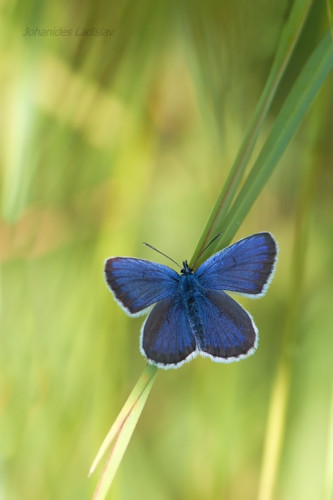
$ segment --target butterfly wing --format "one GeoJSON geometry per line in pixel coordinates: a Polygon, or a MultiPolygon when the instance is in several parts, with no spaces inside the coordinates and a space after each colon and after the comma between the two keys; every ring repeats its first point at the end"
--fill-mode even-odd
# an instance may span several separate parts
{"type": "Polygon", "coordinates": [[[271,234],[267,232],[261,232],[243,239],[215,254],[204,262],[198,269],[196,273],[200,283],[203,287],[211,290],[228,290],[248,295],[259,296],[264,294],[269,284],[274,272],[278,249],[277,244],[271,234]]]}
{"type": "Polygon", "coordinates": [[[145,260],[126,257],[114,257],[106,260],[105,265],[105,278],[107,284],[117,301],[126,312],[131,315],[141,314],[150,305],[175,293],[179,280],[179,275],[169,267],[156,263],[145,260]]]}
{"type": "Polygon", "coordinates": [[[239,360],[252,354],[256,349],[258,337],[258,331],[250,315],[233,299],[227,294],[223,292],[208,291],[200,298],[200,312],[203,334],[197,339],[199,352],[202,356],[210,357],[212,360],[220,362],[230,362],[239,360]]]}
{"type": "Polygon", "coordinates": [[[176,293],[173,297],[169,297],[158,302],[153,308],[142,327],[140,344],[143,355],[152,363],[163,368],[175,368],[188,361],[197,355],[195,338],[190,326],[184,302],[180,294],[176,293]]]}

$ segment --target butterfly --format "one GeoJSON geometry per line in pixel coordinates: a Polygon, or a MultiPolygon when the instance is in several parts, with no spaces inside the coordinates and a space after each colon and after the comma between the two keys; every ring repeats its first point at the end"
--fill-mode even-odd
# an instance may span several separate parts
{"type": "Polygon", "coordinates": [[[253,354],[258,344],[258,330],[250,314],[225,292],[234,292],[254,298],[263,296],[266,292],[274,273],[278,250],[277,242],[269,232],[260,232],[244,238],[214,254],[194,270],[184,261],[180,274],[167,266],[146,260],[128,257],[110,257],[105,262],[105,280],[117,303],[131,316],[143,315],[153,305],[141,329],[140,350],[150,363],[162,368],[177,368],[199,355],[209,358],[214,361],[227,363],[239,360],[253,354]]]}

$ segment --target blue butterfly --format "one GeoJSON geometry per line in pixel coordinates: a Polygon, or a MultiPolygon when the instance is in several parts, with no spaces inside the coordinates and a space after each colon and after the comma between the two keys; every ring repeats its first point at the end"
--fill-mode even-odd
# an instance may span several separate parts
{"type": "Polygon", "coordinates": [[[255,351],[258,341],[258,331],[250,314],[224,291],[236,292],[254,298],[264,295],[272,278],[277,258],[278,246],[272,235],[267,232],[261,232],[242,239],[218,252],[209,258],[195,271],[184,261],[180,274],[166,266],[146,260],[127,257],[112,257],[105,261],[105,279],[116,301],[129,315],[134,316],[146,313],[149,306],[155,304],[144,322],[141,330],[140,347],[142,353],[150,363],[162,368],[176,368],[198,355],[208,357],[214,361],[226,363],[239,360],[250,355],[255,351]]]}

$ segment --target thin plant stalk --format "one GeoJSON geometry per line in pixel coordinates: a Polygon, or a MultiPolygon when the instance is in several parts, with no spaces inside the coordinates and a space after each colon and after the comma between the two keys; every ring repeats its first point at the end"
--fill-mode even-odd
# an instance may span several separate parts
{"type": "Polygon", "coordinates": [[[199,254],[205,246],[219,231],[223,231],[223,224],[234,197],[240,185],[247,167],[257,140],[263,126],[272,101],[300,34],[312,3],[312,0],[296,0],[293,5],[287,22],[281,34],[280,42],[277,49],[271,70],[261,96],[259,100],[239,151],[231,168],[228,176],[210,216],[194,254],[193,259],[199,254]]]}
{"type": "Polygon", "coordinates": [[[94,494],[94,500],[103,500],[107,493],[117,470],[145,404],[157,374],[157,367],[147,364],[140,378],[131,393],[114,423],[111,427],[100,448],[94,460],[89,472],[89,476],[93,473],[98,464],[114,440],[114,444],[110,452],[101,477],[94,494]]]}
{"type": "MultiPolygon", "coordinates": [[[[300,125],[326,79],[333,67],[333,47],[329,29],[326,34],[313,52],[304,68],[301,72],[285,102],[257,159],[238,195],[227,215],[222,236],[218,243],[222,246],[230,242],[272,174],[286,148],[300,125]]],[[[212,253],[216,248],[213,243],[212,253]]]]}
{"type": "Polygon", "coordinates": [[[324,482],[324,487],[323,500],[331,500],[333,497],[333,381],[331,385],[330,403],[328,428],[327,447],[326,467],[325,471],[324,482]]]}
{"type": "Polygon", "coordinates": [[[303,190],[301,194],[295,224],[295,233],[293,255],[291,265],[291,278],[290,297],[288,301],[288,309],[282,337],[282,351],[272,389],[272,394],[268,416],[262,466],[259,485],[258,500],[272,500],[275,496],[275,490],[281,454],[283,446],[290,389],[292,377],[292,361],[290,353],[294,342],[299,312],[302,308],[302,291],[306,265],[306,252],[310,219],[318,176],[318,166],[314,161],[304,181],[303,190]]]}

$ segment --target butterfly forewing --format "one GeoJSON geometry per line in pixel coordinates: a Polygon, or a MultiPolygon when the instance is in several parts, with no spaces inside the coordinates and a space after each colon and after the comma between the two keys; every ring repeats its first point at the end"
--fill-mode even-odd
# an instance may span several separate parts
{"type": "Polygon", "coordinates": [[[239,241],[217,253],[205,261],[198,269],[196,274],[202,286],[211,290],[223,290],[232,291],[248,295],[258,296],[264,294],[274,271],[278,249],[275,241],[271,234],[267,232],[262,232],[250,236],[239,241]]]}
{"type": "Polygon", "coordinates": [[[105,265],[105,279],[110,289],[121,306],[125,308],[126,312],[130,314],[138,314],[152,304],[174,294],[176,288],[180,278],[177,272],[166,266],[145,260],[126,257],[114,257],[106,260],[105,265]]]}

